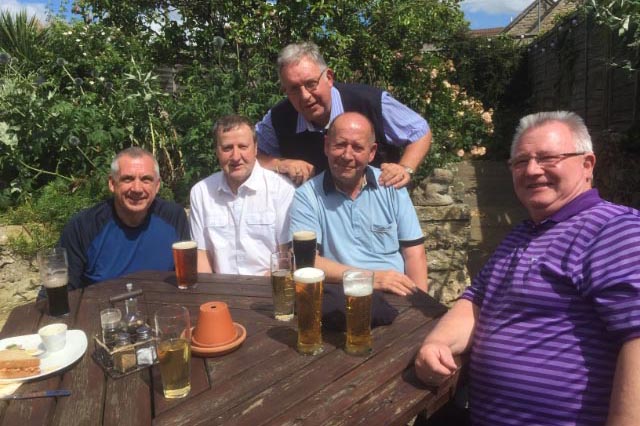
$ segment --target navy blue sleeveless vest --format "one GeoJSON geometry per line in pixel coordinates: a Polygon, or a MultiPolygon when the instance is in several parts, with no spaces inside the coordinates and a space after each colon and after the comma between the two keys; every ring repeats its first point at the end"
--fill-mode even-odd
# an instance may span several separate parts
{"type": "MultiPolygon", "coordinates": [[[[287,98],[272,108],[271,113],[272,122],[279,144],[280,153],[283,158],[301,159],[315,166],[316,175],[328,168],[327,158],[324,153],[324,132],[310,132],[306,130],[301,133],[296,133],[297,118],[298,113],[287,98]]],[[[367,85],[355,84],[334,83],[334,87],[339,91],[345,112],[359,112],[366,116],[372,121],[378,145],[375,157],[371,164],[377,167],[384,162],[398,162],[400,158],[400,148],[389,144],[384,133],[381,102],[382,90],[367,85]]]]}

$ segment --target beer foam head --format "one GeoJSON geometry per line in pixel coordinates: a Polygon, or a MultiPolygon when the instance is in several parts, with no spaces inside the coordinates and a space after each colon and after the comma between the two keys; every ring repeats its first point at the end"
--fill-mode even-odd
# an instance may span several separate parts
{"type": "Polygon", "coordinates": [[[346,296],[359,297],[367,296],[373,293],[373,288],[371,284],[368,283],[358,282],[345,283],[344,284],[344,292],[346,296]]]}
{"type": "Polygon", "coordinates": [[[324,280],[325,274],[321,269],[308,267],[299,269],[294,272],[294,281],[305,284],[315,283],[324,280]]]}
{"type": "Polygon", "coordinates": [[[302,231],[298,231],[293,233],[293,239],[299,241],[303,241],[312,240],[316,238],[316,233],[313,231],[304,230],[302,231]]]}
{"type": "Polygon", "coordinates": [[[68,274],[66,270],[56,272],[47,274],[43,280],[43,284],[45,288],[57,288],[65,286],[68,284],[68,274]]]}
{"type": "Polygon", "coordinates": [[[181,241],[173,244],[172,247],[174,249],[180,250],[197,248],[197,243],[194,241],[181,241]]]}

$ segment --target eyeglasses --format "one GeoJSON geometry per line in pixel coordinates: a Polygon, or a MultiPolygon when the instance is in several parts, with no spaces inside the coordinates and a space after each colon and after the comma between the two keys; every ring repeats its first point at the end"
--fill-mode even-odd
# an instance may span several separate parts
{"type": "Polygon", "coordinates": [[[545,154],[538,156],[522,156],[511,159],[507,162],[510,167],[515,170],[521,170],[526,168],[531,160],[535,161],[538,166],[542,168],[550,168],[556,166],[557,163],[567,158],[586,154],[586,152],[572,152],[574,153],[549,154],[545,154]]]}
{"type": "Polygon", "coordinates": [[[314,92],[318,87],[321,79],[324,74],[329,68],[325,68],[316,79],[312,79],[305,82],[301,85],[292,87],[287,87],[283,86],[283,91],[288,95],[295,95],[300,93],[301,88],[305,87],[303,88],[308,92],[314,92]]]}

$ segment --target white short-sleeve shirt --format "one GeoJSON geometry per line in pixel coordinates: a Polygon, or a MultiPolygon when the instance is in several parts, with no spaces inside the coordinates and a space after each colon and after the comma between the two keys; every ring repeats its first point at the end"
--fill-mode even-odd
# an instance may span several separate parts
{"type": "Polygon", "coordinates": [[[289,242],[289,211],[295,190],[294,186],[287,178],[263,168],[256,162],[250,177],[238,188],[237,195],[232,193],[222,172],[218,172],[197,183],[191,190],[190,197],[191,210],[190,215],[191,236],[197,243],[199,250],[206,250],[213,262],[213,270],[217,273],[252,275],[262,275],[270,270],[270,254],[277,250],[278,245],[289,242]]]}

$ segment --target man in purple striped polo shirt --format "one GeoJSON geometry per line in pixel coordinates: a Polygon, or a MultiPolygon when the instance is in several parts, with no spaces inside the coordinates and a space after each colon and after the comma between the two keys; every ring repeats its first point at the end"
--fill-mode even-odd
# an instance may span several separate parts
{"type": "Polygon", "coordinates": [[[590,137],[582,119],[574,113],[558,111],[533,114],[522,118],[512,143],[510,164],[515,192],[529,213],[531,219],[515,227],[500,245],[465,293],[425,339],[416,360],[416,373],[425,382],[440,379],[457,369],[452,356],[470,350],[470,373],[469,396],[472,425],[640,425],[640,211],[603,201],[592,187],[595,158],[590,137]]]}

